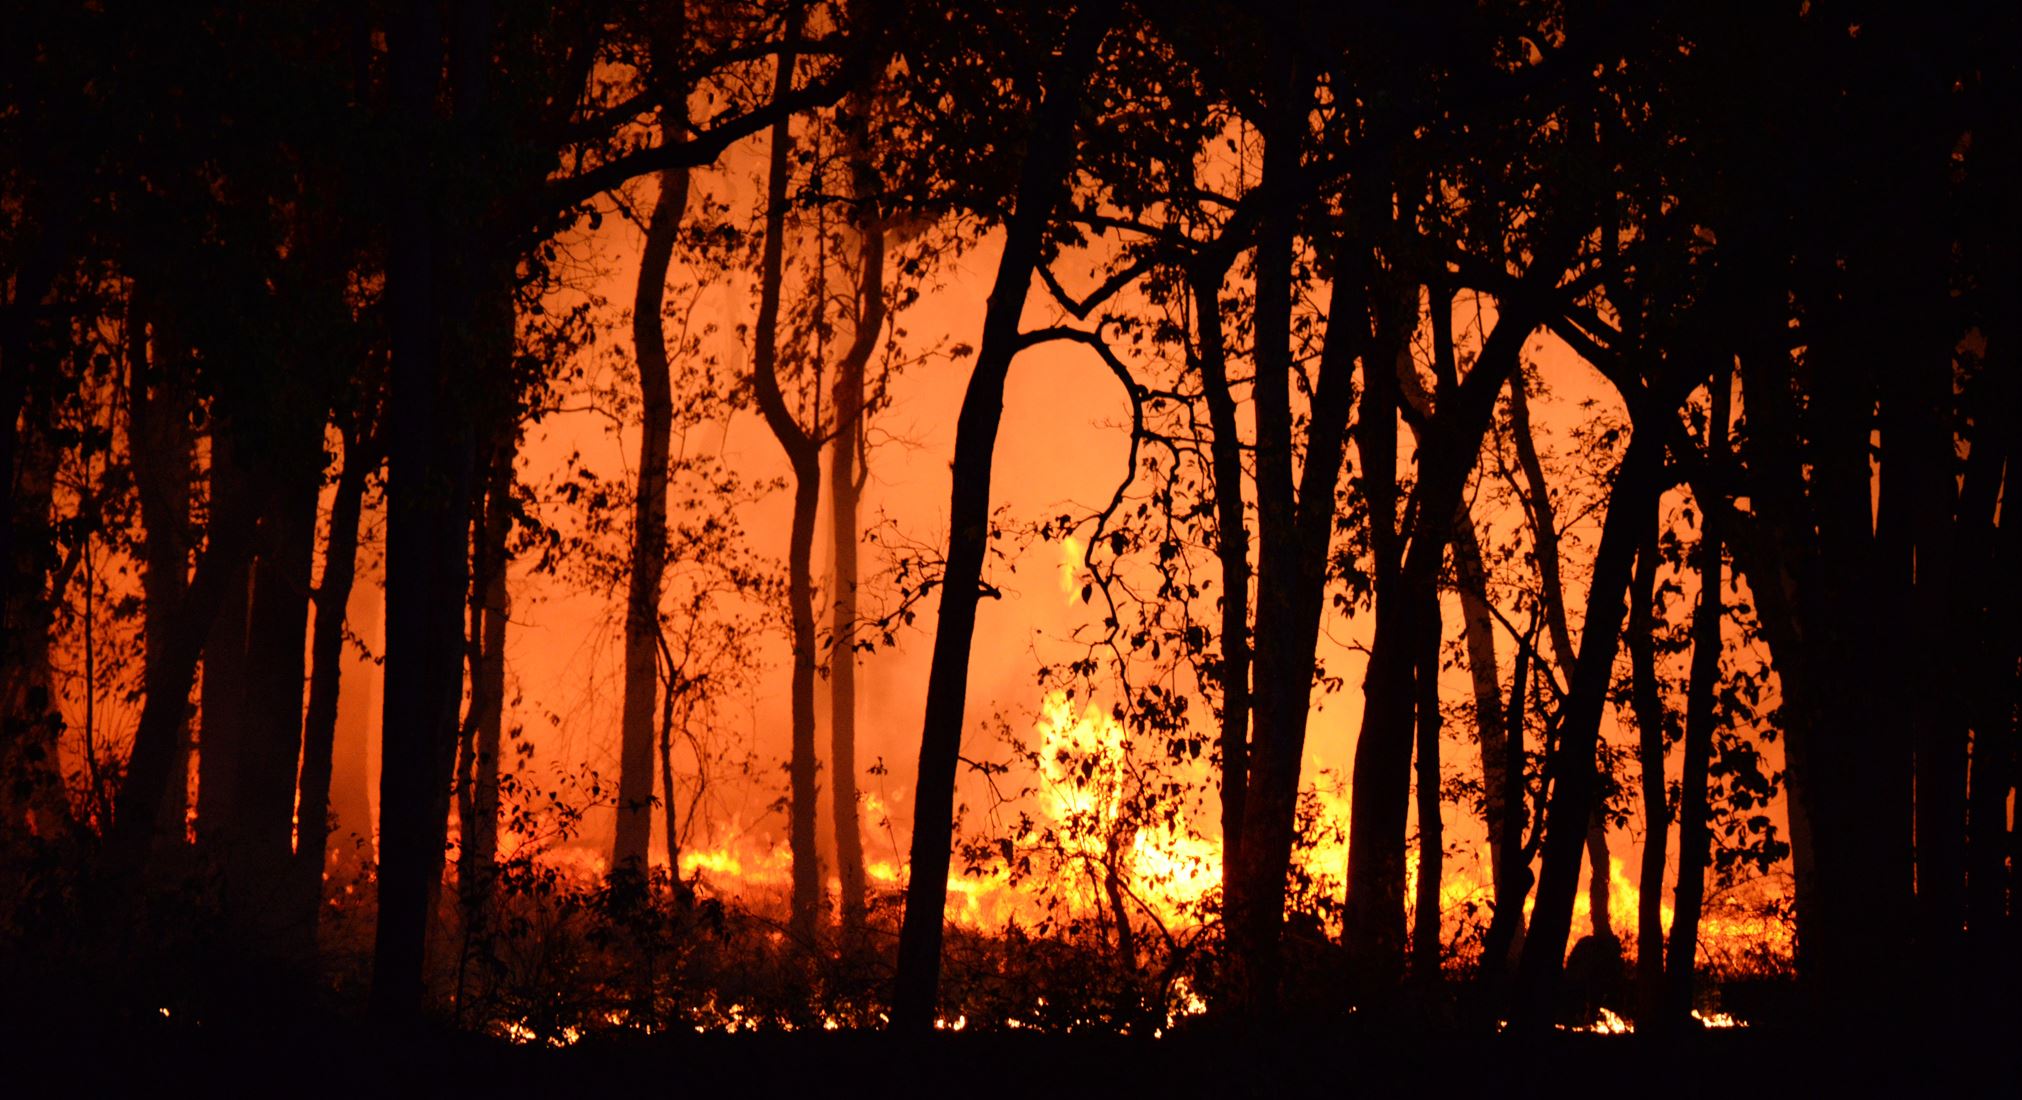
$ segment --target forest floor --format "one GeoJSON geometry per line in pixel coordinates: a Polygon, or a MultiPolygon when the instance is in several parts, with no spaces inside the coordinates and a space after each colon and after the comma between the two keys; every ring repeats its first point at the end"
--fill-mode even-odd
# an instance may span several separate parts
{"type": "MultiPolygon", "coordinates": [[[[1506,1036],[1383,1032],[1348,1028],[1244,1036],[1205,1031],[1157,1039],[1000,1033],[941,1034],[914,1041],[876,1033],[709,1034],[587,1040],[565,1048],[517,1045],[464,1033],[385,1034],[347,1025],[226,1030],[161,1021],[103,1031],[73,1030],[39,1036],[12,1030],[0,1048],[23,1044],[6,1060],[16,1084],[35,1066],[53,1069],[66,1091],[85,1096],[206,1093],[367,1097],[399,1095],[596,1096],[606,1100],[648,1095],[989,1097],[1083,1095],[1118,1097],[1351,1095],[1647,1097],[2022,1096],[2015,1035],[1859,1036],[1758,1028],[1712,1031],[1674,1039],[1563,1033],[1525,1043],[1506,1036]]],[[[14,1095],[53,1095],[34,1087],[14,1095]]]]}

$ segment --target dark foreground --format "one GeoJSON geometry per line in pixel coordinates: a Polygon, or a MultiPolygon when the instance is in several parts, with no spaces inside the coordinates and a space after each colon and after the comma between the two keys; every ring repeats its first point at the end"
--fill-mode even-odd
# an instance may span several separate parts
{"type": "MultiPolygon", "coordinates": [[[[566,1048],[520,1046],[463,1033],[389,1033],[347,1025],[233,1031],[161,1021],[108,1029],[10,1030],[3,1042],[13,1082],[26,1085],[45,1074],[69,1095],[166,1096],[203,1093],[369,1097],[406,1095],[587,1096],[832,1096],[932,1094],[955,1097],[1091,1095],[1119,1097],[1360,1095],[1641,1097],[2016,1096],[2021,1083],[2014,1034],[1851,1035],[1750,1028],[1667,1039],[1563,1033],[1525,1043],[1505,1036],[1400,1034],[1350,1028],[1260,1036],[1204,1031],[1158,1039],[1022,1034],[940,1034],[918,1041],[871,1033],[719,1034],[588,1040],[566,1048]]],[[[34,1087],[14,1095],[56,1095],[34,1087]]]]}

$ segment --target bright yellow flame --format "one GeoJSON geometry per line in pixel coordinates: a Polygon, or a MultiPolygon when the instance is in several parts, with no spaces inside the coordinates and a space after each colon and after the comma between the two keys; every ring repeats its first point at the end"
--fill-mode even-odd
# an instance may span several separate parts
{"type": "Polygon", "coordinates": [[[1060,586],[1070,605],[1079,600],[1079,579],[1084,553],[1082,545],[1073,535],[1063,537],[1060,570],[1060,586]]]}

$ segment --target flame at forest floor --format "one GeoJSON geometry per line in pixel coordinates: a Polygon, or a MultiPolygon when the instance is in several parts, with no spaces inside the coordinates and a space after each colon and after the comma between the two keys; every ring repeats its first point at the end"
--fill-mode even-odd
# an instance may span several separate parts
{"type": "MultiPolygon", "coordinates": [[[[1140,760],[1122,724],[1107,709],[1054,692],[1045,699],[1021,751],[993,775],[994,805],[961,838],[948,885],[949,952],[972,960],[948,964],[955,988],[943,1030],[1114,1030],[1162,1035],[1208,1006],[1186,969],[1212,956],[1222,879],[1222,841],[1195,822],[1205,808],[1183,797],[1200,786],[1175,785],[1164,759],[1140,760]],[[1065,987],[1049,995],[1010,982],[1010,956],[1023,954],[1024,980],[1047,968],[1091,982],[1090,960],[1100,964],[1123,1008],[1070,1004],[1088,991],[1065,987]]],[[[562,1025],[507,1015],[494,1032],[515,1042],[567,1045],[589,1029],[750,1031],[878,1027],[880,976],[833,974],[820,980],[864,989],[834,1008],[784,1007],[750,986],[695,985],[683,1009],[637,1023],[621,1009],[562,1025]]],[[[742,822],[731,821],[707,844],[688,843],[680,852],[680,877],[702,897],[735,913],[774,978],[785,986],[797,980],[784,920],[793,875],[790,849],[742,822]]],[[[1335,951],[1351,791],[1336,774],[1324,773],[1304,791],[1287,918],[1315,931],[1335,951]]],[[[1712,899],[1701,925],[1701,959],[1707,972],[1786,973],[1791,940],[1787,915],[1772,895],[1712,899]]],[[[1449,851],[1439,893],[1447,963],[1459,977],[1469,969],[1493,905],[1485,852],[1449,851]]],[[[866,868],[876,942],[896,932],[907,873],[895,856],[869,858],[866,868]]],[[[1632,956],[1639,895],[1620,858],[1609,860],[1607,894],[1611,921],[1632,956]]],[[[579,847],[557,847],[539,857],[572,881],[598,883],[606,871],[606,859],[579,847]]],[[[1587,890],[1575,902],[1573,938],[1591,930],[1587,890]]],[[[1610,1011],[1584,1030],[1624,1034],[1632,1026],[1610,1011]]],[[[1746,1026],[1725,1013],[1694,1014],[1706,1028],[1746,1026]]],[[[1406,897],[1414,900],[1419,858],[1408,854],[1406,897]]],[[[866,821],[888,816],[876,796],[865,796],[866,821]]]]}

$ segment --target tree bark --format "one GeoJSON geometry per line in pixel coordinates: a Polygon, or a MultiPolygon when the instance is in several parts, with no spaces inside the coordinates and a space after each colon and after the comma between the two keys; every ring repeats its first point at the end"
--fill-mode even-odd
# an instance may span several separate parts
{"type": "Polygon", "coordinates": [[[843,932],[853,940],[862,935],[867,905],[866,873],[859,820],[856,760],[856,644],[860,481],[857,464],[864,452],[865,372],[884,327],[887,309],[884,287],[884,221],[874,208],[880,188],[868,151],[873,94],[861,91],[848,106],[852,185],[858,206],[854,220],[859,237],[858,311],[852,343],[838,363],[833,392],[835,427],[830,473],[835,580],[832,600],[831,701],[831,756],[833,820],[843,932]]]}
{"type": "Polygon", "coordinates": [[[1443,833],[1441,811],[1440,737],[1442,718],[1439,707],[1438,679],[1441,641],[1440,608],[1436,594],[1422,613],[1421,654],[1415,672],[1417,720],[1416,765],[1416,808],[1419,827],[1419,865],[1416,885],[1411,968],[1415,979],[1429,984],[1438,978],[1444,949],[1440,934],[1443,863],[1443,833]]]}
{"type": "Polygon", "coordinates": [[[1049,66],[1026,145],[1015,202],[988,302],[982,338],[958,419],[951,491],[949,539],[927,695],[917,779],[906,904],[899,946],[891,1025],[896,1032],[923,1033],[932,1029],[937,993],[951,847],[954,790],[963,729],[969,662],[989,529],[990,478],[1008,368],[1021,346],[1019,320],[1052,213],[1066,195],[1076,151],[1075,133],[1081,90],[1114,14],[1114,3],[1094,2],[1076,7],[1061,49],[1049,66]]]}
{"type": "Polygon", "coordinates": [[[1695,553],[1700,590],[1692,624],[1692,655],[1687,688],[1686,713],[1679,804],[1679,864],[1673,894],[1673,921],[1668,945],[1662,1022],[1667,1026],[1683,1026],[1693,1006],[1698,930],[1702,912],[1709,847],[1708,775],[1716,720],[1715,699],[1719,685],[1723,619],[1723,541],[1728,506],[1720,486],[1726,470],[1731,402],[1731,373],[1727,368],[1716,371],[1712,382],[1707,459],[1711,475],[1700,484],[1709,497],[1700,501],[1701,532],[1695,553]]]}
{"type": "MultiPolygon", "coordinates": [[[[462,612],[468,580],[466,532],[474,444],[455,354],[447,352],[444,319],[456,303],[443,300],[444,273],[453,262],[475,263],[467,250],[477,242],[452,240],[436,209],[435,173],[423,170],[393,195],[386,284],[390,346],[387,458],[387,606],[380,816],[379,900],[371,998],[372,1015],[388,1025],[411,1025],[421,1014],[429,909],[442,875],[451,760],[456,745],[462,680],[462,612]]],[[[411,150],[410,163],[425,166],[433,160],[425,135],[437,115],[437,89],[444,70],[443,29],[437,4],[422,2],[400,9],[388,34],[395,131],[411,150]]],[[[465,27],[459,26],[459,46],[466,54],[481,54],[465,27]]]]}
{"type": "MultiPolygon", "coordinates": [[[[238,772],[246,730],[247,701],[251,688],[247,653],[254,558],[250,553],[237,575],[226,580],[204,649],[196,761],[198,770],[197,837],[200,850],[214,859],[238,811],[241,785],[238,772]]],[[[209,470],[209,508],[228,515],[248,515],[248,522],[258,523],[253,501],[254,494],[228,435],[214,425],[209,470]]]]}
{"type": "Polygon", "coordinates": [[[1500,894],[1503,871],[1504,818],[1512,812],[1505,797],[1506,734],[1494,634],[1494,620],[1486,584],[1486,569],[1472,518],[1464,507],[1456,513],[1452,551],[1453,567],[1463,615],[1464,639],[1474,700],[1474,714],[1483,786],[1483,819],[1489,840],[1492,884],[1500,894]]]}
{"type": "MultiPolygon", "coordinates": [[[[1534,1031],[1548,1026],[1563,964],[1582,855],[1592,826],[1599,786],[1596,759],[1600,721],[1624,614],[1636,548],[1661,473],[1664,450],[1653,429],[1636,431],[1618,471],[1590,583],[1580,659],[1576,662],[1570,687],[1557,715],[1558,738],[1552,754],[1553,792],[1548,805],[1538,897],[1520,961],[1516,1026],[1534,1031]]],[[[1603,878],[1608,874],[1604,863],[1596,872],[1603,878]]]]}
{"type": "Polygon", "coordinates": [[[666,559],[669,451],[673,412],[671,385],[662,314],[666,279],[687,198],[688,172],[672,169],[659,177],[660,191],[648,223],[633,306],[633,338],[640,383],[642,427],[625,629],[624,678],[617,819],[611,871],[644,873],[650,837],[653,727],[660,646],[659,604],[666,559]]]}
{"type": "Polygon", "coordinates": [[[1220,732],[1225,922],[1235,920],[1226,876],[1240,859],[1249,765],[1249,734],[1252,709],[1250,615],[1250,542],[1243,495],[1242,445],[1236,417],[1236,402],[1229,383],[1220,296],[1225,270],[1196,271],[1190,281],[1199,338],[1198,358],[1213,437],[1211,445],[1216,513],[1216,550],[1221,570],[1220,635],[1222,654],[1219,677],[1222,698],[1220,732]]]}
{"type": "MultiPolygon", "coordinates": [[[[812,431],[799,425],[786,403],[778,378],[778,324],[782,293],[784,236],[789,182],[790,116],[783,116],[771,127],[764,240],[761,257],[760,303],[754,328],[753,369],[754,392],[765,420],[787,456],[793,472],[794,494],[788,556],[788,598],[793,657],[791,676],[791,755],[789,763],[789,844],[792,860],[791,931],[803,947],[814,948],[821,917],[821,879],[816,840],[817,803],[814,697],[816,664],[811,553],[820,486],[818,425],[812,431]]],[[[793,52],[781,52],[772,92],[776,102],[792,93],[793,52]]],[[[788,18],[789,35],[796,33],[802,10],[796,5],[788,18]]]]}
{"type": "Polygon", "coordinates": [[[1627,644],[1631,659],[1632,699],[1637,723],[1644,838],[1638,878],[1636,1014],[1639,1024],[1656,1021],[1662,999],[1664,934],[1661,909],[1662,886],[1671,817],[1664,772],[1668,715],[1662,703],[1655,662],[1655,604],[1657,553],[1657,518],[1654,514],[1638,553],[1631,589],[1627,644]]]}
{"type": "Polygon", "coordinates": [[[1438,412],[1420,437],[1418,478],[1410,543],[1394,586],[1401,595],[1387,616],[1379,594],[1376,630],[1365,687],[1364,720],[1355,750],[1344,939],[1351,951],[1362,953],[1361,973],[1380,988],[1402,972],[1404,940],[1403,869],[1414,727],[1408,674],[1417,643],[1409,594],[1434,591],[1454,517],[1492,416],[1496,396],[1517,366],[1519,352],[1533,325],[1513,300],[1486,340],[1471,372],[1455,384],[1451,397],[1440,394],[1438,412]]]}
{"type": "Polygon", "coordinates": [[[469,919],[479,915],[491,896],[498,842],[500,752],[503,738],[504,650],[509,614],[507,575],[510,562],[508,540],[511,529],[511,489],[516,446],[510,433],[492,448],[474,530],[475,541],[470,602],[470,711],[466,718],[465,764],[461,773],[459,815],[461,838],[458,878],[462,903],[469,919]]]}
{"type": "MultiPolygon", "coordinates": [[[[159,320],[147,316],[141,288],[131,289],[127,323],[128,390],[135,487],[145,536],[143,578],[145,661],[166,661],[171,622],[188,589],[192,546],[191,487],[195,463],[195,441],[190,419],[192,409],[180,366],[159,320]]],[[[162,805],[161,836],[172,841],[187,834],[189,755],[186,747],[177,755],[162,805]]]]}
{"type": "Polygon", "coordinates": [[[315,618],[311,642],[311,672],[308,702],[303,723],[303,745],[297,817],[298,829],[294,875],[312,935],[321,902],[331,828],[331,790],[349,605],[355,581],[359,530],[367,481],[378,465],[372,443],[356,425],[345,436],[344,464],[333,498],[320,582],[314,591],[315,618]]]}

